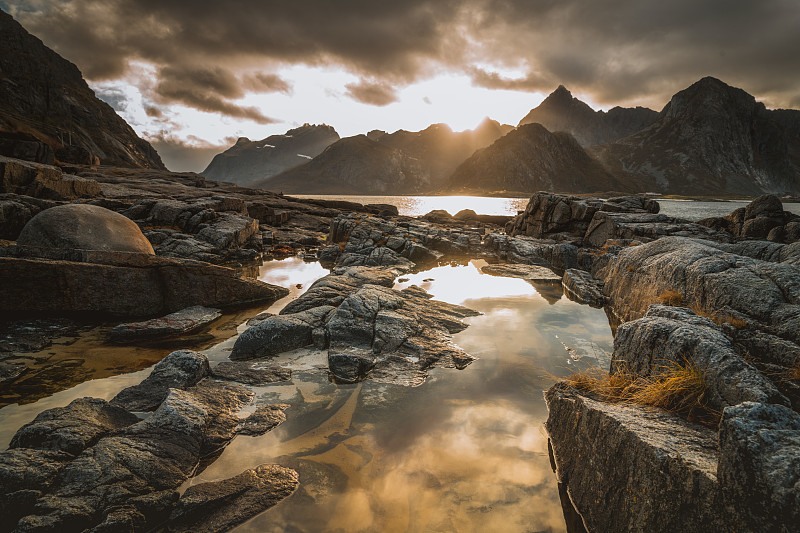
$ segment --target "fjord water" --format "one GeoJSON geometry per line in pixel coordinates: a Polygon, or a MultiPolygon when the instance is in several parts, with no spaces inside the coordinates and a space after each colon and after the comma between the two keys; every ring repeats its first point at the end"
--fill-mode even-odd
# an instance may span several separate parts
{"type": "MultiPolygon", "coordinates": [[[[423,215],[435,209],[444,209],[452,215],[463,209],[471,209],[479,214],[512,216],[525,209],[530,198],[510,198],[467,196],[367,196],[345,195],[293,195],[299,198],[313,198],[331,200],[341,200],[366,204],[375,204],[380,203],[393,205],[397,207],[400,215],[411,216],[423,215]]],[[[749,201],[728,200],[710,201],[661,199],[657,198],[661,208],[660,213],[670,216],[695,221],[708,217],[725,216],[734,210],[747,205],[749,201]]],[[[800,215],[800,203],[784,203],[784,210],[800,215]]]]}
{"type": "MultiPolygon", "coordinates": [[[[441,300],[467,306],[484,314],[466,320],[471,326],[454,336],[454,342],[478,359],[464,369],[432,369],[426,383],[414,388],[365,381],[356,385],[339,385],[329,382],[325,352],[303,349],[278,356],[273,362],[293,368],[293,380],[255,388],[256,398],[240,417],[266,403],[288,403],[287,421],[262,437],[238,436],[217,460],[183,486],[224,479],[263,463],[278,463],[298,470],[301,488],[281,503],[237,528],[241,531],[566,531],[557,488],[547,451],[547,437],[543,425],[548,413],[542,396],[555,377],[589,364],[607,367],[613,340],[605,312],[566,300],[558,285],[534,285],[519,279],[494,277],[480,273],[481,260],[459,265],[448,265],[400,278],[396,288],[417,284],[441,300]]],[[[45,409],[65,405],[77,397],[92,396],[109,399],[123,388],[142,380],[150,371],[131,367],[129,373],[87,381],[32,403],[0,408],[0,436],[5,447],[17,428],[45,409]]],[[[268,308],[274,313],[305,291],[312,281],[328,272],[319,265],[292,258],[263,264],[258,277],[290,288],[291,294],[268,308]]],[[[235,336],[204,351],[213,365],[227,358],[235,336]]]]}

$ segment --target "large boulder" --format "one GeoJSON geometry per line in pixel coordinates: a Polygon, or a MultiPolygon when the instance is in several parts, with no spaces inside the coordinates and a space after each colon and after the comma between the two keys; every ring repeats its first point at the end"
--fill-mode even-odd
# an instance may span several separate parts
{"type": "Polygon", "coordinates": [[[58,248],[154,254],[152,246],[135,223],[126,217],[108,209],[88,204],[67,204],[47,209],[34,216],[22,230],[17,240],[19,245],[52,248],[58,248]]]}
{"type": "Polygon", "coordinates": [[[755,199],[745,207],[736,209],[724,217],[712,217],[698,221],[698,223],[718,230],[724,230],[741,239],[758,240],[768,240],[774,242],[780,242],[791,243],[800,240],[800,216],[784,210],[782,202],[776,195],[766,194],[755,199]]]}
{"type": "Polygon", "coordinates": [[[292,314],[285,314],[269,317],[244,331],[237,339],[230,354],[230,359],[234,361],[267,357],[313,344],[315,338],[322,338],[319,348],[324,348],[325,340],[324,323],[328,316],[336,308],[324,305],[292,314]]]}

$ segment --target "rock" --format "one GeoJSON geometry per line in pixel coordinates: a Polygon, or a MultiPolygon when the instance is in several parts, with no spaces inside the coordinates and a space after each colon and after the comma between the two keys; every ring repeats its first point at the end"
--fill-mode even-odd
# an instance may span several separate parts
{"type": "Polygon", "coordinates": [[[99,165],[100,163],[99,158],[84,147],[80,146],[65,146],[55,150],[55,158],[61,163],[69,163],[83,165],[99,165]]]}
{"type": "Polygon", "coordinates": [[[730,235],[716,231],[702,225],[660,214],[646,213],[610,213],[602,211],[595,213],[584,236],[584,243],[590,246],[599,247],[603,245],[608,241],[630,239],[645,242],[667,236],[673,236],[692,237],[723,242],[731,242],[730,235]]]}
{"type": "Polygon", "coordinates": [[[50,486],[57,475],[72,456],[64,452],[34,449],[18,448],[0,452],[0,513],[2,513],[2,530],[7,532],[23,516],[31,512],[37,500],[50,486]]]}
{"type": "Polygon", "coordinates": [[[729,522],[721,508],[716,475],[718,455],[716,431],[659,409],[628,404],[607,404],[582,395],[562,383],[550,387],[545,396],[550,411],[546,424],[559,482],[564,484],[569,498],[581,516],[588,531],[726,531],[728,523],[735,527],[735,517],[729,522]]]}
{"type": "Polygon", "coordinates": [[[122,343],[145,339],[159,338],[169,336],[186,334],[197,330],[211,323],[222,315],[221,310],[197,306],[193,306],[162,317],[142,322],[121,324],[114,327],[110,334],[112,342],[122,343]]]}
{"type": "Polygon", "coordinates": [[[477,213],[473,210],[469,209],[464,209],[452,216],[453,219],[458,220],[476,220],[478,217],[477,213]]]}
{"type": "Polygon", "coordinates": [[[290,369],[282,368],[276,365],[265,365],[262,363],[252,363],[237,361],[222,361],[212,369],[212,375],[216,378],[257,386],[264,385],[271,383],[290,380],[292,373],[290,369]]]}
{"type": "Polygon", "coordinates": [[[515,263],[543,266],[559,272],[572,268],[584,267],[588,269],[592,265],[579,263],[579,251],[575,245],[567,243],[552,243],[527,237],[511,237],[499,234],[488,234],[485,239],[486,245],[496,253],[500,258],[515,263]]]}
{"type": "Polygon", "coordinates": [[[612,373],[622,367],[642,376],[658,375],[671,363],[682,363],[686,360],[691,361],[703,372],[707,389],[704,399],[711,408],[720,412],[726,407],[749,401],[788,404],[788,400],[780,394],[774,385],[755,368],[740,357],[729,338],[721,332],[719,327],[710,320],[696,315],[693,311],[685,308],[653,305],[644,318],[624,323],[619,326],[615,337],[611,368],[612,373]]]}
{"type": "Polygon", "coordinates": [[[66,313],[81,312],[104,313],[113,316],[128,317],[159,316],[192,306],[225,307],[250,303],[274,301],[288,294],[287,289],[244,278],[234,270],[195,261],[171,259],[142,254],[39,248],[13,246],[0,248],[0,290],[5,296],[0,302],[0,311],[12,313],[29,312],[66,313]]]}
{"type": "Polygon", "coordinates": [[[370,350],[351,349],[346,351],[337,352],[329,351],[328,358],[328,363],[329,369],[336,382],[341,383],[355,383],[364,380],[375,365],[376,359],[370,350]]]}
{"type": "MultiPolygon", "coordinates": [[[[329,338],[329,362],[333,362],[337,370],[331,369],[335,376],[340,375],[343,382],[362,378],[371,367],[390,357],[402,359],[411,364],[402,372],[407,375],[409,370],[423,371],[432,366],[464,368],[474,359],[450,341],[450,336],[466,328],[462,318],[479,314],[467,308],[436,301],[418,295],[418,291],[400,291],[372,285],[365,285],[344,300],[328,321],[327,327],[329,338]]],[[[406,377],[400,376],[402,381],[406,381],[406,377]]]]}
{"type": "Polygon", "coordinates": [[[47,493],[37,501],[32,513],[20,519],[17,528],[22,531],[32,529],[45,531],[84,530],[97,526],[99,531],[107,531],[125,524],[134,524],[137,529],[149,529],[156,526],[177,497],[175,490],[193,473],[201,458],[215,455],[234,437],[239,421],[235,413],[252,398],[252,393],[241,387],[204,381],[187,391],[172,389],[157,410],[147,418],[97,442],[61,469],[47,493]]]}
{"type": "Polygon", "coordinates": [[[0,194],[0,239],[5,239],[16,241],[21,231],[31,218],[40,212],[41,210],[55,206],[55,202],[35,198],[27,196],[8,194],[0,194]]]}
{"type": "Polygon", "coordinates": [[[800,415],[785,406],[746,402],[739,405],[725,409],[719,432],[720,457],[717,475],[724,495],[724,511],[743,518],[736,526],[742,530],[759,531],[792,531],[800,521],[800,415]]]}
{"type": "MultiPolygon", "coordinates": [[[[368,253],[344,253],[337,259],[336,264],[342,267],[357,266],[392,267],[405,272],[411,270],[415,265],[413,262],[401,256],[389,248],[381,246],[372,248],[368,253]]],[[[421,263],[424,257],[418,250],[414,254],[421,263]]]]}
{"type": "Polygon", "coordinates": [[[796,231],[800,223],[800,216],[784,211],[780,200],[776,195],[768,194],[756,198],[744,208],[738,208],[725,217],[714,217],[702,220],[697,223],[716,229],[724,229],[738,238],[745,239],[766,239],[773,242],[781,242],[792,243],[800,239],[800,234],[796,231]]]}
{"type": "Polygon", "coordinates": [[[5,132],[0,132],[0,155],[12,158],[48,165],[54,165],[55,161],[53,150],[49,145],[38,141],[35,137],[25,134],[5,132]]]}
{"type": "Polygon", "coordinates": [[[65,407],[49,409],[38,414],[33,421],[21,427],[12,438],[9,448],[32,448],[44,450],[62,451],[74,456],[95,443],[102,437],[139,421],[137,417],[124,409],[112,405],[104,400],[95,398],[78,398],[65,407]]]}
{"type": "Polygon", "coordinates": [[[32,218],[22,230],[17,241],[19,245],[40,247],[139,253],[154,255],[153,249],[136,224],[122,215],[101,207],[83,204],[67,204],[46,209],[32,218]]]}
{"type": "Polygon", "coordinates": [[[260,407],[242,422],[238,433],[242,435],[255,436],[259,436],[264,434],[286,420],[286,416],[284,412],[290,406],[285,404],[274,404],[260,407]]]}
{"type": "Polygon", "coordinates": [[[660,295],[673,290],[682,297],[683,305],[717,315],[723,319],[727,317],[740,320],[797,344],[800,340],[800,291],[797,268],[788,264],[763,261],[729,252],[733,247],[706,241],[676,237],[666,237],[653,242],[625,249],[611,262],[602,274],[605,293],[609,298],[615,314],[624,320],[630,320],[644,316],[651,304],[660,302],[660,295]]]}
{"type": "Polygon", "coordinates": [[[19,362],[15,363],[10,362],[0,361],[0,384],[12,382],[13,381],[26,372],[28,367],[23,363],[19,362]]]}
{"type": "Polygon", "coordinates": [[[536,265],[518,264],[490,264],[481,268],[481,272],[495,276],[519,278],[526,280],[538,282],[553,282],[560,281],[561,277],[548,268],[536,265]]]}
{"type": "Polygon", "coordinates": [[[562,279],[562,284],[565,294],[572,300],[598,308],[602,308],[606,304],[606,299],[602,291],[603,284],[589,273],[585,271],[576,269],[567,269],[562,279]]]}
{"type": "Polygon", "coordinates": [[[230,354],[231,360],[236,361],[267,357],[313,344],[314,340],[314,330],[322,328],[327,317],[335,308],[325,305],[292,314],[285,314],[269,317],[244,331],[237,339],[230,354]]]}
{"type": "Polygon", "coordinates": [[[254,469],[250,469],[230,479],[190,486],[182,496],[170,517],[169,531],[214,532],[222,532],[227,531],[271,507],[294,492],[298,485],[298,474],[294,470],[276,465],[260,465],[254,469]]]}
{"type": "Polygon", "coordinates": [[[758,197],[748,204],[745,208],[744,218],[747,220],[758,217],[783,218],[783,206],[780,200],[775,195],[767,194],[758,197]]]}
{"type": "Polygon", "coordinates": [[[338,268],[330,274],[319,279],[312,284],[307,291],[298,298],[285,306],[279,313],[283,315],[296,313],[317,307],[327,305],[338,307],[344,299],[365,284],[378,285],[386,287],[391,287],[400,272],[395,270],[361,266],[338,268]]]}
{"type": "Polygon", "coordinates": [[[171,353],[154,366],[150,375],[139,384],[124,389],[111,400],[112,405],[123,407],[129,411],[151,411],[157,408],[169,393],[170,389],[185,389],[194,385],[210,373],[208,359],[202,353],[184,350],[171,353]]]}
{"type": "Polygon", "coordinates": [[[569,234],[576,238],[580,238],[584,236],[595,214],[599,211],[622,213],[658,213],[660,206],[656,201],[638,196],[618,197],[605,200],[597,198],[584,198],[561,195],[545,192],[537,192],[529,201],[524,211],[512,219],[506,226],[506,232],[512,237],[520,235],[538,238],[548,238],[554,235],[569,234]]]}

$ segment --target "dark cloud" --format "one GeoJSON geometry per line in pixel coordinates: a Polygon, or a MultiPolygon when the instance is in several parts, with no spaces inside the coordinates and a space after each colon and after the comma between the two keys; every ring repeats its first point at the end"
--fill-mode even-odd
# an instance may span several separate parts
{"type": "Polygon", "coordinates": [[[246,75],[242,77],[242,86],[247,90],[258,93],[269,92],[279,92],[287,94],[292,94],[292,85],[275,74],[261,73],[257,73],[252,75],[246,75]]]}
{"type": "MultiPolygon", "coordinates": [[[[258,108],[238,105],[229,100],[241,98],[245,95],[245,84],[229,71],[222,68],[180,67],[171,66],[160,69],[158,76],[159,80],[154,89],[155,96],[162,104],[179,103],[204,111],[220,113],[232,117],[252,120],[260,124],[269,124],[277,121],[264,115],[258,108]]],[[[281,81],[276,75],[274,83],[281,81]]],[[[260,84],[265,82],[252,78],[260,84]]]]}
{"type": "Polygon", "coordinates": [[[186,139],[179,139],[165,131],[145,137],[158,152],[168,169],[177,172],[201,172],[206,168],[215,155],[225,150],[237,141],[234,137],[226,138],[224,144],[215,144],[206,142],[191,135],[186,139]]]}
{"type": "Polygon", "coordinates": [[[118,113],[123,113],[127,110],[128,104],[127,97],[123,91],[117,88],[95,88],[95,93],[97,97],[107,103],[118,113]]]}
{"type": "Polygon", "coordinates": [[[398,101],[398,97],[394,88],[390,85],[386,83],[375,83],[362,80],[358,83],[345,84],[347,96],[359,102],[375,106],[385,106],[398,101]]]}
{"type": "Polygon", "coordinates": [[[292,2],[184,0],[5,0],[12,12],[30,30],[81,67],[89,79],[115,78],[123,74],[131,61],[145,61],[162,70],[182,65],[203,65],[210,73],[220,68],[236,75],[211,77],[200,95],[169,89],[174,98],[220,111],[232,105],[230,81],[249,91],[291,91],[269,73],[284,64],[338,65],[378,85],[399,86],[441,71],[468,73],[480,86],[518,90],[548,90],[560,83],[581,94],[591,95],[596,102],[610,104],[637,101],[665,102],[670,95],[706,75],[713,75],[781,106],[797,101],[800,89],[800,8],[795,0],[670,0],[408,0],[400,2],[365,0],[300,0],[292,2]],[[495,73],[511,69],[526,73],[513,79],[495,73]]]}

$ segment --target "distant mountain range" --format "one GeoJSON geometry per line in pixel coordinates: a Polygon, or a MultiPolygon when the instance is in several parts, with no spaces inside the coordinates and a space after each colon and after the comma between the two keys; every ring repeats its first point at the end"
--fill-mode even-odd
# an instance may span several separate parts
{"type": "MultiPolygon", "coordinates": [[[[745,91],[708,76],[674,95],[660,113],[642,107],[596,111],[561,86],[522,119],[517,128],[486,119],[474,131],[454,132],[444,124],[435,124],[419,132],[399,131],[390,134],[382,131],[341,139],[332,126],[308,124],[258,141],[240,138],[235,145],[215,157],[203,174],[213,179],[291,193],[369,194],[484,193],[528,194],[540,190],[571,193],[594,192],[654,192],[693,195],[757,195],[765,192],[800,195],[800,110],[785,109],[770,110],[745,91]]],[[[157,152],[87,86],[79,70],[22,28],[11,16],[0,10],[0,154],[44,163],[103,164],[127,167],[165,168],[157,152]]]]}
{"type": "Polygon", "coordinates": [[[224,152],[215,156],[209,165],[201,174],[207,178],[222,181],[226,181],[248,186],[266,178],[276,175],[285,170],[302,164],[317,156],[327,147],[341,138],[331,126],[306,124],[301,127],[290,130],[281,135],[273,135],[259,141],[252,141],[245,137],[239,138],[233,146],[224,152]]]}
{"type": "Polygon", "coordinates": [[[97,163],[124,167],[165,168],[158,154],[149,143],[138,137],[131,127],[107,104],[96,97],[86,83],[77,67],[44,45],[42,41],[30,34],[8,14],[0,10],[0,154],[52,164],[56,160],[65,163],[97,163]]]}
{"type": "Polygon", "coordinates": [[[607,112],[594,110],[588,105],[575,97],[561,84],[557,89],[546,98],[540,105],[533,109],[520,121],[519,126],[532,123],[539,123],[552,132],[559,131],[570,133],[583,146],[592,146],[616,140],[639,131],[654,122],[659,116],[658,112],[644,107],[629,108],[615,107],[607,112]]]}
{"type": "Polygon", "coordinates": [[[515,128],[486,118],[476,129],[455,133],[445,124],[435,124],[419,132],[398,131],[390,134],[376,130],[368,134],[342,139],[332,144],[314,159],[276,175],[251,183],[252,186],[290,193],[349,194],[417,194],[434,192],[440,189],[458,165],[478,149],[488,145],[515,128]]]}

